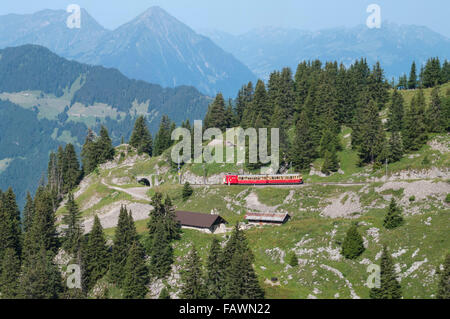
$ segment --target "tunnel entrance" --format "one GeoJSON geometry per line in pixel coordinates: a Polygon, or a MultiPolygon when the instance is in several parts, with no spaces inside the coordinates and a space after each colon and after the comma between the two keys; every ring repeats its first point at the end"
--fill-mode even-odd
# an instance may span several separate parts
{"type": "Polygon", "coordinates": [[[138,180],[138,183],[145,186],[150,186],[150,181],[146,178],[142,178],[138,180]]]}

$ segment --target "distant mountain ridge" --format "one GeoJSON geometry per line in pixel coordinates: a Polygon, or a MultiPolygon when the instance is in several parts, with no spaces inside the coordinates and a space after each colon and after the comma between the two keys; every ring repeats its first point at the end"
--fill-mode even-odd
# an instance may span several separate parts
{"type": "Polygon", "coordinates": [[[144,115],[153,134],[157,131],[162,115],[166,114],[178,124],[187,119],[192,120],[203,118],[211,99],[203,95],[194,87],[184,86],[173,88],[163,88],[159,85],[137,80],[130,80],[117,70],[88,65],[62,58],[41,46],[32,44],[0,50],[0,190],[12,185],[22,205],[27,190],[34,191],[42,174],[46,171],[49,152],[56,149],[60,144],[71,143],[79,150],[84,141],[89,126],[98,133],[100,125],[106,126],[115,145],[119,144],[122,137],[128,141],[137,115],[144,115]]]}
{"type": "Polygon", "coordinates": [[[44,10],[31,15],[11,15],[0,16],[0,48],[29,44],[36,44],[45,46],[59,55],[85,63],[102,65],[108,67],[115,67],[128,77],[161,85],[165,87],[174,87],[182,85],[193,85],[203,93],[213,95],[220,91],[227,96],[234,96],[242,84],[255,79],[255,75],[243,64],[230,54],[224,51],[206,37],[198,34],[190,28],[158,7],[152,7],[136,18],[112,31],[107,30],[100,25],[83,8],[81,14],[81,29],[69,29],[65,23],[70,14],[62,10],[44,10]]]}
{"type": "Polygon", "coordinates": [[[380,29],[370,29],[363,25],[350,28],[336,28],[317,31],[310,31],[272,27],[259,28],[237,36],[215,30],[205,30],[199,31],[210,38],[225,50],[229,51],[248,66],[260,78],[267,79],[271,72],[286,66],[292,67],[294,73],[299,61],[318,59],[324,61],[336,60],[347,65],[362,57],[366,57],[369,64],[374,64],[378,59],[385,70],[388,80],[393,76],[397,77],[405,72],[409,72],[412,61],[416,61],[419,66],[429,58],[437,56],[443,59],[450,59],[450,39],[433,31],[426,27],[411,25],[399,25],[385,21],[380,29]]]}

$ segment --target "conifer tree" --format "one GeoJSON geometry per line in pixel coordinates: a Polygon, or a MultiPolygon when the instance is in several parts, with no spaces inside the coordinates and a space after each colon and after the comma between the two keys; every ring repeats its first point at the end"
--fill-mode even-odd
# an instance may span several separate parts
{"type": "Polygon", "coordinates": [[[401,288],[400,284],[397,279],[392,258],[388,252],[386,245],[384,245],[382,254],[381,259],[380,287],[380,288],[373,287],[370,292],[370,297],[373,299],[401,299],[401,288]]]}
{"type": "Polygon", "coordinates": [[[0,291],[2,299],[11,299],[16,298],[19,292],[19,285],[20,265],[20,261],[18,256],[16,252],[13,248],[7,248],[4,253],[3,259],[1,260],[0,269],[0,291]]]}
{"type": "Polygon", "coordinates": [[[89,129],[86,137],[85,142],[82,148],[81,155],[84,173],[87,175],[93,171],[96,167],[98,163],[97,157],[97,153],[95,141],[95,136],[94,132],[90,129],[89,129]]]}
{"type": "Polygon", "coordinates": [[[253,98],[253,94],[254,92],[253,88],[253,84],[254,83],[250,82],[248,84],[243,86],[239,92],[237,97],[236,100],[236,115],[240,125],[242,126],[242,120],[244,112],[253,98]]]}
{"type": "Polygon", "coordinates": [[[41,243],[39,248],[35,251],[31,252],[24,261],[24,265],[21,273],[20,282],[19,297],[23,299],[56,299],[62,291],[62,279],[58,267],[54,264],[53,259],[54,255],[52,251],[47,251],[42,243],[41,243]]]}
{"type": "Polygon", "coordinates": [[[439,276],[439,280],[437,296],[438,299],[450,299],[450,255],[448,252],[447,254],[443,265],[444,269],[442,270],[438,269],[439,276]]]}
{"type": "Polygon", "coordinates": [[[123,285],[124,297],[128,299],[143,299],[147,293],[148,290],[146,286],[149,280],[148,269],[145,263],[145,257],[144,250],[140,243],[135,240],[132,244],[127,258],[126,263],[124,270],[125,274],[124,281],[123,285]]]}
{"type": "Polygon", "coordinates": [[[218,93],[212,103],[209,107],[206,115],[204,121],[204,125],[205,129],[210,128],[219,128],[222,132],[226,130],[226,117],[225,102],[222,93],[218,93]]]}
{"type": "Polygon", "coordinates": [[[193,193],[193,190],[189,183],[189,182],[186,181],[183,188],[182,194],[183,200],[187,200],[193,193]]]}
{"type": "Polygon", "coordinates": [[[134,227],[134,223],[131,214],[131,210],[128,214],[127,207],[121,206],[117,225],[113,242],[110,269],[110,274],[112,281],[122,287],[126,272],[124,271],[131,246],[133,242],[137,240],[136,231],[134,227]]]}
{"type": "Polygon", "coordinates": [[[441,65],[438,57],[435,58],[430,58],[427,62],[424,69],[423,74],[423,86],[426,88],[432,87],[443,83],[442,80],[441,65]]]}
{"type": "Polygon", "coordinates": [[[402,95],[397,91],[399,90],[394,89],[389,106],[387,126],[390,132],[400,132],[403,128],[404,107],[404,103],[402,95]]]}
{"type": "Polygon", "coordinates": [[[29,192],[28,193],[27,191],[26,202],[23,213],[23,231],[26,232],[30,229],[34,212],[34,203],[32,198],[29,192]]]}
{"type": "Polygon", "coordinates": [[[168,116],[167,115],[163,115],[161,119],[160,126],[158,131],[155,137],[154,146],[152,153],[152,155],[157,156],[161,155],[166,149],[170,147],[172,143],[171,136],[172,131],[171,130],[171,122],[168,116]]]}
{"type": "Polygon", "coordinates": [[[411,67],[411,69],[409,78],[408,83],[408,89],[415,89],[417,86],[417,82],[416,65],[414,61],[413,60],[411,67]]]}
{"type": "Polygon", "coordinates": [[[20,256],[22,247],[21,238],[20,213],[16,201],[16,197],[11,187],[6,192],[0,195],[0,260],[2,260],[6,249],[10,248],[14,249],[17,255],[20,256]]]}
{"type": "Polygon", "coordinates": [[[245,298],[255,299],[264,297],[264,291],[260,286],[253,268],[254,256],[248,245],[245,235],[237,223],[229,240],[223,251],[223,268],[225,272],[225,278],[226,284],[225,286],[224,297],[228,299],[245,298]]]}
{"type": "Polygon", "coordinates": [[[388,158],[391,163],[398,161],[402,158],[404,153],[402,140],[401,135],[399,132],[392,132],[392,133],[389,139],[388,146],[389,147],[388,154],[388,158]]]}
{"type": "Polygon", "coordinates": [[[184,269],[181,273],[182,288],[181,289],[181,298],[186,299],[202,299],[206,298],[206,291],[204,283],[200,260],[195,247],[193,247],[189,254],[188,254],[184,269]]]}
{"type": "Polygon", "coordinates": [[[393,229],[399,226],[403,223],[403,218],[401,215],[401,211],[396,202],[394,198],[392,197],[387,214],[386,215],[383,224],[384,227],[388,229],[393,229]]]}
{"type": "Polygon", "coordinates": [[[224,292],[224,272],[222,260],[222,251],[218,238],[214,237],[211,245],[207,261],[207,265],[206,286],[208,298],[217,299],[222,299],[224,292]]]}
{"type": "Polygon", "coordinates": [[[98,164],[101,164],[113,159],[114,157],[115,152],[111,139],[105,126],[101,126],[100,132],[100,136],[99,137],[95,143],[98,154],[97,157],[98,164]]]}
{"type": "Polygon", "coordinates": [[[442,102],[439,96],[439,87],[437,86],[431,91],[431,102],[427,110],[426,115],[426,120],[428,127],[428,131],[435,132],[439,133],[444,131],[444,123],[445,119],[443,116],[442,106],[442,102]]]}
{"type": "Polygon", "coordinates": [[[144,153],[149,154],[147,155],[152,156],[152,150],[153,144],[152,137],[147,127],[144,116],[139,116],[136,120],[132,134],[130,139],[129,144],[137,149],[139,154],[144,153]]]}
{"type": "Polygon", "coordinates": [[[352,225],[347,232],[346,236],[342,245],[342,253],[346,259],[354,259],[361,255],[364,251],[365,250],[362,237],[359,233],[356,225],[352,225]]]}
{"type": "Polygon", "coordinates": [[[333,148],[330,150],[326,149],[328,150],[325,151],[324,160],[321,170],[321,172],[328,175],[330,172],[334,172],[338,171],[339,167],[339,164],[337,156],[336,150],[337,149],[333,148]]]}
{"type": "Polygon", "coordinates": [[[31,258],[30,256],[38,254],[38,253],[42,246],[46,253],[51,253],[55,255],[59,245],[59,241],[57,235],[55,223],[55,217],[52,197],[50,191],[41,186],[36,192],[34,202],[34,213],[31,226],[25,235],[23,258],[31,258]]]}
{"type": "Polygon", "coordinates": [[[173,262],[173,251],[169,237],[168,233],[164,225],[163,221],[159,220],[153,225],[154,229],[151,235],[151,243],[148,255],[149,255],[150,259],[150,264],[149,268],[152,275],[158,278],[164,278],[168,276],[171,271],[171,266],[173,262]]]}
{"type": "Polygon", "coordinates": [[[100,221],[97,214],[94,219],[93,227],[88,237],[88,241],[84,252],[82,253],[84,261],[83,281],[84,291],[90,291],[95,286],[96,282],[104,276],[108,269],[109,259],[109,255],[105,237],[100,221]]]}
{"type": "Polygon", "coordinates": [[[63,248],[68,252],[73,254],[77,254],[80,248],[81,242],[81,238],[83,234],[82,226],[80,220],[80,212],[78,206],[75,202],[73,194],[69,192],[68,196],[68,200],[66,205],[67,213],[63,218],[63,222],[67,227],[64,232],[63,244],[63,248]]]}
{"type": "Polygon", "coordinates": [[[374,162],[377,160],[384,160],[379,158],[385,144],[385,136],[382,125],[375,102],[372,99],[363,111],[361,122],[358,127],[358,133],[359,143],[358,147],[359,151],[359,156],[362,162],[368,163],[369,162],[374,162]]]}
{"type": "Polygon", "coordinates": [[[300,170],[304,170],[309,169],[310,163],[314,160],[315,156],[314,148],[308,120],[307,116],[305,111],[302,111],[300,115],[299,119],[296,125],[295,136],[291,149],[292,151],[290,157],[291,160],[295,169],[300,170]]]}
{"type": "Polygon", "coordinates": [[[78,185],[80,178],[81,173],[80,166],[75,150],[74,146],[70,143],[66,145],[64,153],[64,159],[65,163],[64,164],[65,170],[63,174],[64,188],[64,194],[74,189],[76,185],[78,185]]]}
{"type": "Polygon", "coordinates": [[[417,150],[424,144],[427,139],[427,136],[425,120],[425,99],[424,94],[421,88],[412,99],[410,107],[407,111],[405,117],[403,132],[402,137],[405,150],[417,150]]]}

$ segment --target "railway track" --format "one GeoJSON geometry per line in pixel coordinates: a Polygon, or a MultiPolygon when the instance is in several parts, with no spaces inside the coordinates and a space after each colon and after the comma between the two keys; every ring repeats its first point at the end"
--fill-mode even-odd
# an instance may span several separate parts
{"type": "Polygon", "coordinates": [[[231,185],[227,185],[222,183],[208,184],[191,184],[192,187],[218,186],[250,186],[261,187],[261,188],[265,187],[288,188],[302,187],[314,185],[327,186],[327,185],[340,186],[362,186],[372,183],[370,182],[314,182],[312,183],[295,184],[287,185],[264,184],[249,184],[231,185]]]}

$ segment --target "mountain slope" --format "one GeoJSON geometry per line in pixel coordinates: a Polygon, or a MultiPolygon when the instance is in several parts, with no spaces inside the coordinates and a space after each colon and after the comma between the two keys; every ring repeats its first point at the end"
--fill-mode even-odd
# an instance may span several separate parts
{"type": "MultiPolygon", "coordinates": [[[[445,198],[450,189],[448,164],[450,159],[448,135],[436,136],[413,156],[405,155],[400,163],[388,164],[389,178],[384,177],[384,167],[375,171],[369,167],[358,167],[357,162],[351,163],[345,154],[349,152],[356,156],[356,152],[347,146],[339,153],[344,173],[324,177],[318,183],[313,172],[304,176],[305,184],[296,186],[232,186],[220,185],[224,172],[239,171],[239,166],[234,163],[222,164],[204,164],[185,164],[181,170],[181,179],[195,185],[193,195],[185,201],[182,196],[183,185],[179,183],[177,170],[171,168],[169,163],[170,149],[159,157],[138,156],[133,148],[126,145],[118,146],[116,159],[100,166],[98,173],[87,176],[76,190],[75,196],[82,213],[83,223],[87,232],[91,229],[94,215],[98,216],[109,238],[113,237],[121,204],[132,210],[137,229],[145,243],[148,233],[147,224],[151,207],[150,198],[158,191],[170,196],[177,210],[219,214],[229,222],[227,234],[209,234],[184,228],[180,240],[174,243],[176,257],[171,278],[175,278],[193,244],[205,262],[213,236],[225,242],[236,221],[241,222],[255,257],[254,267],[268,298],[369,298],[367,266],[371,264],[379,264],[383,244],[387,243],[393,258],[404,298],[434,298],[438,279],[436,272],[450,246],[447,234],[450,226],[448,219],[449,205],[445,198]],[[348,229],[355,221],[364,240],[365,252],[355,260],[346,260],[341,253],[341,246],[348,229]],[[280,226],[252,226],[244,222],[244,216],[247,211],[262,212],[288,212],[292,218],[285,224],[280,226]],[[405,222],[398,229],[388,230],[382,226],[392,196],[401,207],[405,222]],[[288,265],[290,256],[296,253],[300,266],[292,267],[288,265]],[[138,184],[137,179],[146,177],[153,186],[147,187],[138,184]],[[422,164],[425,157],[434,158],[429,165],[422,164]],[[338,177],[342,183],[331,183],[338,177]],[[203,176],[206,171],[207,177],[205,186],[203,176]]],[[[157,297],[163,285],[157,279],[150,284],[151,295],[157,297]]],[[[179,291],[180,281],[170,279],[170,289],[174,298],[179,291]]],[[[57,213],[59,221],[66,210],[62,206],[57,213]]],[[[339,136],[347,141],[351,138],[344,132],[339,136]]]]}
{"type": "Polygon", "coordinates": [[[159,7],[152,7],[136,18],[113,31],[105,30],[83,9],[81,15],[81,29],[69,29],[66,25],[66,20],[69,14],[64,11],[43,10],[32,15],[12,15],[0,16],[0,47],[15,46],[29,43],[42,45],[67,58],[75,59],[81,62],[117,68],[128,77],[162,85],[166,87],[174,87],[182,85],[192,85],[204,93],[213,95],[220,91],[227,96],[233,96],[243,83],[256,79],[249,69],[230,54],[224,51],[206,37],[199,35],[159,7]]]}
{"type": "Polygon", "coordinates": [[[370,65],[380,60],[385,70],[387,77],[398,76],[409,69],[413,60],[420,65],[431,57],[438,56],[444,59],[450,59],[450,40],[446,37],[439,34],[423,26],[407,25],[399,25],[385,22],[380,29],[370,29],[362,25],[351,28],[336,28],[313,32],[301,30],[269,27],[256,29],[244,34],[235,36],[219,31],[203,31],[203,34],[207,35],[220,46],[233,54],[247,65],[257,76],[267,79],[272,70],[288,66],[295,70],[300,61],[313,59],[319,59],[323,61],[336,60],[347,65],[362,57],[366,57],[370,65]]]}
{"type": "Polygon", "coordinates": [[[152,134],[156,132],[162,115],[166,114],[178,124],[185,119],[195,120],[203,118],[210,100],[192,87],[163,88],[159,85],[128,79],[117,70],[83,64],[62,58],[43,47],[35,45],[26,45],[18,47],[0,50],[0,177],[0,190],[12,185],[22,203],[26,190],[34,191],[39,179],[46,169],[48,153],[60,144],[71,142],[79,149],[83,143],[88,126],[98,131],[101,124],[106,126],[114,143],[118,144],[122,137],[129,139],[136,115],[145,115],[152,134]]]}

